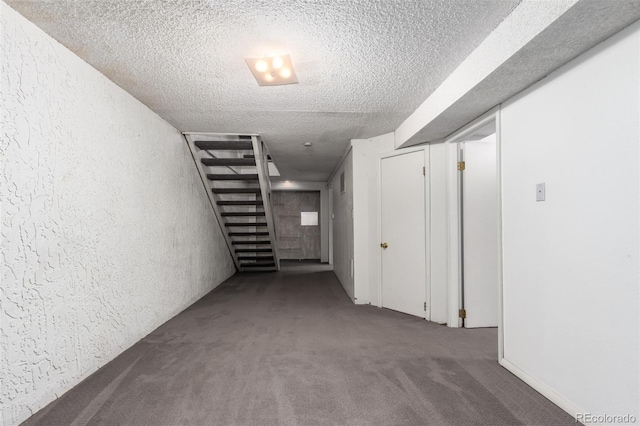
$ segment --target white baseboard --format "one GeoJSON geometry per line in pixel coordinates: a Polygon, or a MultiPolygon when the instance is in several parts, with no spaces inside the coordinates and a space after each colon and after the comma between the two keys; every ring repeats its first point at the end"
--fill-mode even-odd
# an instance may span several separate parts
{"type": "MultiPolygon", "coordinates": [[[[506,359],[502,358],[499,362],[501,365],[516,376],[534,389],[570,415],[575,419],[577,413],[586,413],[587,411],[581,409],[576,406],[557,393],[549,387],[522,370],[506,359]]],[[[595,425],[599,423],[589,423],[589,425],[595,425]]]]}

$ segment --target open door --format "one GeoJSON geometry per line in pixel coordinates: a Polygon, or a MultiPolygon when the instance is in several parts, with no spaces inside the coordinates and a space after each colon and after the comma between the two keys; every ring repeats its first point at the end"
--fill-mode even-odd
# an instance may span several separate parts
{"type": "Polygon", "coordinates": [[[499,319],[498,314],[499,285],[498,268],[498,214],[496,152],[496,135],[492,134],[480,140],[467,141],[460,143],[460,154],[464,167],[460,167],[461,194],[462,274],[461,304],[465,314],[464,327],[497,327],[499,319]]]}
{"type": "Polygon", "coordinates": [[[424,167],[425,163],[425,151],[414,151],[381,159],[381,240],[382,290],[381,299],[383,307],[413,315],[425,317],[426,297],[426,220],[424,167]]]}

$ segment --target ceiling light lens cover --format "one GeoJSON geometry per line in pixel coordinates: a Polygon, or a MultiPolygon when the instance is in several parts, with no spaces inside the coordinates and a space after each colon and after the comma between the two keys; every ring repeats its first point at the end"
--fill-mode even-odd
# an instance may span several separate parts
{"type": "Polygon", "coordinates": [[[255,69],[259,72],[265,72],[268,70],[268,66],[267,62],[263,60],[258,60],[255,65],[255,69]]]}
{"type": "Polygon", "coordinates": [[[278,85],[297,84],[298,80],[292,65],[290,55],[279,55],[279,56],[264,58],[246,58],[245,60],[255,78],[260,86],[269,86],[278,85]]]}

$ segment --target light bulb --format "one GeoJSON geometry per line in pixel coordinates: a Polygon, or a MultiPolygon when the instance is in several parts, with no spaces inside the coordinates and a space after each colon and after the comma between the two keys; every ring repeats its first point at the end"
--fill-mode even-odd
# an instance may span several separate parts
{"type": "Polygon", "coordinates": [[[264,76],[264,80],[268,82],[270,82],[274,80],[275,75],[272,73],[265,73],[264,76]]]}
{"type": "Polygon", "coordinates": [[[263,72],[267,71],[268,67],[268,66],[267,62],[263,60],[260,60],[256,62],[255,67],[258,72],[263,72]]]}
{"type": "Polygon", "coordinates": [[[274,69],[280,69],[283,65],[283,61],[281,57],[277,56],[272,59],[272,65],[274,69]]]}
{"type": "Polygon", "coordinates": [[[288,68],[283,68],[279,73],[282,78],[289,78],[291,75],[291,70],[288,68]]]}

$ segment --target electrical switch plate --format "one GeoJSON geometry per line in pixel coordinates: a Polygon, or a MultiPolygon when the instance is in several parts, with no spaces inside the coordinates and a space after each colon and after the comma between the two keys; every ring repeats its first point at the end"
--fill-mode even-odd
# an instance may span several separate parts
{"type": "Polygon", "coordinates": [[[545,183],[540,183],[536,185],[536,201],[545,201],[545,183]]]}

